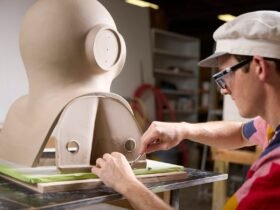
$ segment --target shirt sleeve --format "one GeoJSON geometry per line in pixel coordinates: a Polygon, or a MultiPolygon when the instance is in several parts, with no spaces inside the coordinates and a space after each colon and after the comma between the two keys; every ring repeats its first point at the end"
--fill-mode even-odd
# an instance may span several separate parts
{"type": "Polygon", "coordinates": [[[257,117],[245,123],[244,124],[242,130],[243,137],[249,141],[253,142],[255,144],[259,145],[264,149],[268,144],[268,138],[267,134],[268,126],[267,122],[260,117],[257,117]]]}

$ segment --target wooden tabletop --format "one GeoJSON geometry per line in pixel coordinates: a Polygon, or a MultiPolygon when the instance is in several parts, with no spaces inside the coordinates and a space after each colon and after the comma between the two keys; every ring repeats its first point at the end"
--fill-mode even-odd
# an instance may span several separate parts
{"type": "MultiPolygon", "coordinates": [[[[77,208],[81,207],[90,206],[99,203],[116,200],[123,198],[121,195],[103,185],[96,189],[85,190],[81,190],[62,192],[46,193],[42,194],[20,186],[1,177],[0,178],[0,209],[66,209],[77,208]]],[[[146,184],[149,189],[156,193],[161,192],[177,190],[189,187],[218,181],[227,179],[227,174],[220,174],[212,172],[203,171],[195,169],[185,168],[186,172],[188,173],[188,177],[186,179],[173,181],[152,183],[146,184]]]]}

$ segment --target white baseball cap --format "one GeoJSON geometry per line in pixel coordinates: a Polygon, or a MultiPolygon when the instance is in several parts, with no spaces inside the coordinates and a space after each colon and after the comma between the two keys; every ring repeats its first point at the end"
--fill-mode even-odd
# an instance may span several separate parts
{"type": "Polygon", "coordinates": [[[274,11],[262,10],[264,11],[257,11],[243,14],[239,16],[233,20],[222,25],[214,32],[213,37],[216,43],[216,48],[215,53],[208,57],[200,61],[198,65],[204,67],[217,67],[217,58],[223,55],[227,54],[246,55],[251,56],[258,55],[264,57],[280,59],[280,12],[274,11]]]}

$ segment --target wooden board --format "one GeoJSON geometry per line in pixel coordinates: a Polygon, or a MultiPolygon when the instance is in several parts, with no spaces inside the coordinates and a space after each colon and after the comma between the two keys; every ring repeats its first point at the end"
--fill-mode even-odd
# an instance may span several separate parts
{"type": "Polygon", "coordinates": [[[255,152],[254,151],[236,150],[220,149],[212,147],[211,150],[212,155],[212,159],[215,161],[222,161],[232,163],[242,164],[249,165],[253,164],[258,158],[261,152],[260,148],[258,146],[255,152]]]}
{"type": "MultiPolygon", "coordinates": [[[[44,183],[30,184],[24,183],[13,178],[2,175],[0,176],[15,183],[28,188],[34,191],[41,193],[67,191],[85,189],[91,189],[96,188],[102,185],[104,185],[103,184],[100,179],[87,179],[83,180],[67,181],[58,182],[44,183]]],[[[187,174],[184,170],[180,172],[171,172],[154,174],[140,175],[135,176],[143,183],[150,183],[164,181],[169,181],[186,179],[187,178],[187,174]]]]}

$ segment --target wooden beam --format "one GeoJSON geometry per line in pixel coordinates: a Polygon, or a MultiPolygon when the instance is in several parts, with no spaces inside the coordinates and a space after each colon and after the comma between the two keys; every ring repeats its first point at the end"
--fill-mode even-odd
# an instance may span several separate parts
{"type": "Polygon", "coordinates": [[[255,152],[251,151],[237,150],[231,150],[223,149],[211,148],[212,155],[212,159],[215,161],[223,161],[231,163],[235,163],[239,164],[250,165],[256,161],[256,160],[259,156],[259,150],[258,150],[255,152]]]}
{"type": "MultiPolygon", "coordinates": [[[[223,207],[225,204],[227,200],[227,181],[220,181],[218,182],[214,182],[213,184],[213,188],[212,193],[213,191],[212,198],[212,210],[223,209],[223,207]]],[[[225,162],[216,160],[214,163],[214,171],[216,172],[223,173],[228,172],[228,168],[229,164],[225,162]]]]}

